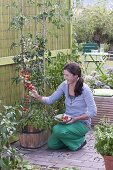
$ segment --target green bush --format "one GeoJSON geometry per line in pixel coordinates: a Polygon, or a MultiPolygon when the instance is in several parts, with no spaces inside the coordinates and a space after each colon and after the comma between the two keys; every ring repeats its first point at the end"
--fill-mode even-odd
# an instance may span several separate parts
{"type": "Polygon", "coordinates": [[[113,89],[113,67],[107,67],[105,68],[104,69],[104,74],[99,74],[98,72],[94,71],[91,72],[91,74],[85,76],[85,81],[91,88],[92,89],[101,88],[106,89],[104,88],[113,89]]]}
{"type": "Polygon", "coordinates": [[[99,153],[104,156],[105,155],[109,156],[113,156],[113,124],[110,124],[112,123],[105,121],[107,120],[103,120],[99,123],[101,124],[96,125],[94,128],[95,142],[96,140],[95,147],[96,149],[98,153],[99,153]]]}
{"type": "Polygon", "coordinates": [[[18,121],[19,112],[16,112],[15,108],[11,106],[4,106],[4,110],[3,113],[0,113],[0,146],[0,169],[3,170],[33,170],[33,166],[30,165],[27,161],[23,160],[22,155],[20,155],[18,150],[15,148],[11,146],[10,141],[10,137],[11,137],[16,134],[17,130],[16,130],[18,126],[18,121]]]}

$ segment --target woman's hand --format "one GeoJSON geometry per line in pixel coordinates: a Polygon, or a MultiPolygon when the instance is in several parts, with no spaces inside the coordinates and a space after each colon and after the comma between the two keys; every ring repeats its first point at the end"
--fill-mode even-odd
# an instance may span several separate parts
{"type": "Polygon", "coordinates": [[[72,117],[72,119],[68,122],[65,124],[70,124],[75,122],[79,120],[88,120],[89,118],[87,114],[83,114],[81,115],[76,117],[72,117]]]}
{"type": "Polygon", "coordinates": [[[71,124],[75,122],[76,122],[77,119],[75,118],[70,118],[72,119],[65,124],[71,124]]]}
{"type": "Polygon", "coordinates": [[[29,92],[30,95],[38,100],[42,102],[42,99],[43,97],[39,95],[37,91],[35,90],[33,90],[29,92]]]}
{"type": "Polygon", "coordinates": [[[40,96],[36,90],[31,90],[29,93],[29,95],[37,99],[38,99],[39,95],[40,96]]]}

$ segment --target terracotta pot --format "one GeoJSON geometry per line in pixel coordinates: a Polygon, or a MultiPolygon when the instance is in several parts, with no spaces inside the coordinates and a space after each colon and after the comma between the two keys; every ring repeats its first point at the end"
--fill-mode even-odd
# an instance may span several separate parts
{"type": "Polygon", "coordinates": [[[113,156],[104,156],[104,158],[105,166],[106,170],[113,170],[113,156]]]}

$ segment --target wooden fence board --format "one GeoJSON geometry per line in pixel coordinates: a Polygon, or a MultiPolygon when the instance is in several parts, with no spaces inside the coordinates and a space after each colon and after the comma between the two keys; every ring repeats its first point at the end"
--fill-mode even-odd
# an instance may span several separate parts
{"type": "Polygon", "coordinates": [[[18,102],[19,102],[23,95],[23,88],[22,84],[16,85],[16,83],[13,83],[12,78],[14,78],[16,73],[15,74],[15,69],[16,65],[14,64],[10,64],[12,65],[0,66],[0,85],[1,83],[0,92],[0,105],[9,105],[13,104],[13,105],[18,102]]]}

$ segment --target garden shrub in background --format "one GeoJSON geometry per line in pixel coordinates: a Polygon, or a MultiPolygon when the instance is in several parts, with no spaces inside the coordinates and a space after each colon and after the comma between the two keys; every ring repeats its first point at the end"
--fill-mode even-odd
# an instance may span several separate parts
{"type": "Polygon", "coordinates": [[[80,9],[76,8],[75,14],[73,22],[73,27],[75,34],[76,32],[77,38],[77,42],[79,43],[86,42],[90,42],[94,41],[94,37],[95,33],[98,33],[100,37],[100,43],[104,43],[111,44],[113,43],[113,34],[112,36],[113,28],[113,24],[112,20],[113,14],[113,10],[112,8],[109,10],[104,6],[100,3],[100,5],[94,5],[90,6],[80,9]],[[78,12],[79,11],[81,12],[78,12]]]}
{"type": "Polygon", "coordinates": [[[91,88],[92,89],[102,88],[104,89],[108,88],[106,89],[113,89],[113,67],[109,67],[107,66],[102,70],[104,70],[104,74],[99,74],[98,72],[94,71],[91,72],[91,74],[85,76],[85,81],[91,88]]]}

